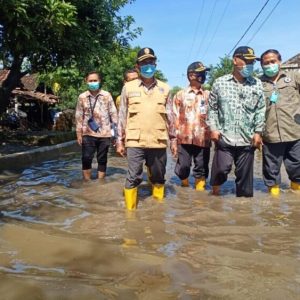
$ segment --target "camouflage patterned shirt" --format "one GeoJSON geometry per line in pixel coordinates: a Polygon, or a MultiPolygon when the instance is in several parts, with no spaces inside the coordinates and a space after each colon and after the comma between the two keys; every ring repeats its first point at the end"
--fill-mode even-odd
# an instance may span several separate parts
{"type": "Polygon", "coordinates": [[[209,99],[208,118],[207,124],[209,125],[211,131],[219,131],[221,134],[225,142],[234,146],[246,146],[251,144],[254,133],[261,133],[263,130],[265,119],[265,103],[263,90],[261,81],[259,79],[251,77],[247,78],[243,83],[237,81],[232,74],[228,74],[216,79],[212,87],[209,99]]]}

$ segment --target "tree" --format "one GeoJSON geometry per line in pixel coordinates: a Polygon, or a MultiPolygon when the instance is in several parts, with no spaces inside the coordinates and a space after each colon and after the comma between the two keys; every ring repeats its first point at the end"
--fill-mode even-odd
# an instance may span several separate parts
{"type": "MultiPolygon", "coordinates": [[[[79,94],[85,90],[86,90],[86,85],[84,79],[85,74],[90,71],[99,71],[102,76],[102,80],[103,88],[111,93],[114,99],[121,93],[124,79],[123,80],[124,71],[135,68],[137,54],[141,47],[130,48],[132,47],[124,47],[116,44],[113,51],[109,53],[103,58],[101,66],[97,68],[88,65],[82,70],[75,64],[71,67],[65,68],[59,67],[52,71],[45,71],[39,76],[39,80],[48,86],[52,87],[61,100],[59,105],[62,109],[67,108],[74,108],[79,94]],[[57,91],[54,87],[55,85],[60,87],[57,91]]],[[[155,75],[159,80],[167,81],[163,74],[159,69],[155,75]]]]}
{"type": "Polygon", "coordinates": [[[11,92],[18,84],[22,76],[29,70],[22,72],[21,67],[25,57],[30,62],[31,72],[46,71],[52,71],[59,66],[69,68],[75,65],[79,70],[90,69],[99,66],[106,55],[111,51],[116,44],[125,46],[140,33],[140,27],[131,31],[130,28],[134,21],[131,16],[123,17],[116,15],[125,4],[133,2],[129,0],[116,0],[112,1],[102,0],[71,0],[67,2],[58,0],[0,0],[0,55],[6,67],[10,67],[10,73],[0,89],[0,113],[4,112],[9,102],[9,96],[11,92]]]}
{"type": "Polygon", "coordinates": [[[175,86],[171,89],[170,94],[172,98],[178,91],[182,90],[182,88],[178,86],[175,86]]]}
{"type": "Polygon", "coordinates": [[[205,89],[209,89],[217,78],[222,76],[228,74],[232,73],[233,69],[233,64],[232,60],[229,56],[225,56],[222,58],[220,58],[220,62],[215,66],[210,66],[211,70],[208,73],[208,78],[207,82],[205,86],[205,89]]]}

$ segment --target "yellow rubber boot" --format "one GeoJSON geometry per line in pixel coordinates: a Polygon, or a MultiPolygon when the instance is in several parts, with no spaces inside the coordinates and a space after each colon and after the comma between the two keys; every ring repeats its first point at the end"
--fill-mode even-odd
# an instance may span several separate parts
{"type": "Polygon", "coordinates": [[[220,194],[220,186],[218,185],[214,185],[216,186],[212,186],[212,194],[216,196],[219,196],[220,194]]]}
{"type": "Polygon", "coordinates": [[[154,186],[153,184],[152,196],[155,198],[159,200],[162,200],[164,197],[164,185],[160,184],[155,184],[154,186]]]}
{"type": "Polygon", "coordinates": [[[268,188],[269,189],[269,193],[273,196],[279,196],[280,192],[280,190],[279,185],[275,185],[268,188]]]}
{"type": "Polygon", "coordinates": [[[195,189],[198,191],[203,191],[205,190],[206,180],[205,182],[205,177],[199,177],[201,178],[196,178],[195,181],[195,189]]]}
{"type": "Polygon", "coordinates": [[[135,210],[137,207],[137,187],[130,189],[124,189],[125,200],[126,208],[129,210],[135,210]]]}
{"type": "Polygon", "coordinates": [[[291,189],[296,191],[300,191],[300,183],[294,182],[292,180],[291,185],[291,189]]]}
{"type": "Polygon", "coordinates": [[[181,180],[181,186],[184,187],[188,187],[189,186],[189,182],[188,178],[181,180]]]}

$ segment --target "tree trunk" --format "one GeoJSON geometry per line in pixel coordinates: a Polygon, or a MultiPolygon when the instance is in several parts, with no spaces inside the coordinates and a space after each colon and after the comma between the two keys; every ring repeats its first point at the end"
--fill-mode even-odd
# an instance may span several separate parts
{"type": "Polygon", "coordinates": [[[14,59],[14,60],[10,69],[10,71],[7,77],[3,82],[1,87],[0,88],[0,115],[4,113],[9,105],[11,93],[13,89],[20,85],[20,80],[23,75],[24,75],[21,71],[21,67],[23,59],[24,58],[20,58],[18,59],[14,59]]]}

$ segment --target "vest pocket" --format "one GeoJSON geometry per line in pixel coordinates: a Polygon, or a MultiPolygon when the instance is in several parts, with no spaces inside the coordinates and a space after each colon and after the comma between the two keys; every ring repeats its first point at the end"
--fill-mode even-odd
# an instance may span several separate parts
{"type": "Polygon", "coordinates": [[[164,129],[156,129],[156,136],[157,140],[168,140],[168,136],[167,131],[164,127],[164,129]]]}
{"type": "Polygon", "coordinates": [[[126,140],[139,140],[140,136],[140,129],[127,129],[126,134],[126,140]]]}
{"type": "Polygon", "coordinates": [[[130,114],[135,114],[139,112],[139,107],[137,105],[133,104],[134,105],[130,105],[128,108],[129,115],[130,114]]]}
{"type": "Polygon", "coordinates": [[[164,104],[162,103],[158,103],[156,111],[159,113],[167,114],[166,113],[166,108],[164,104]]]}

